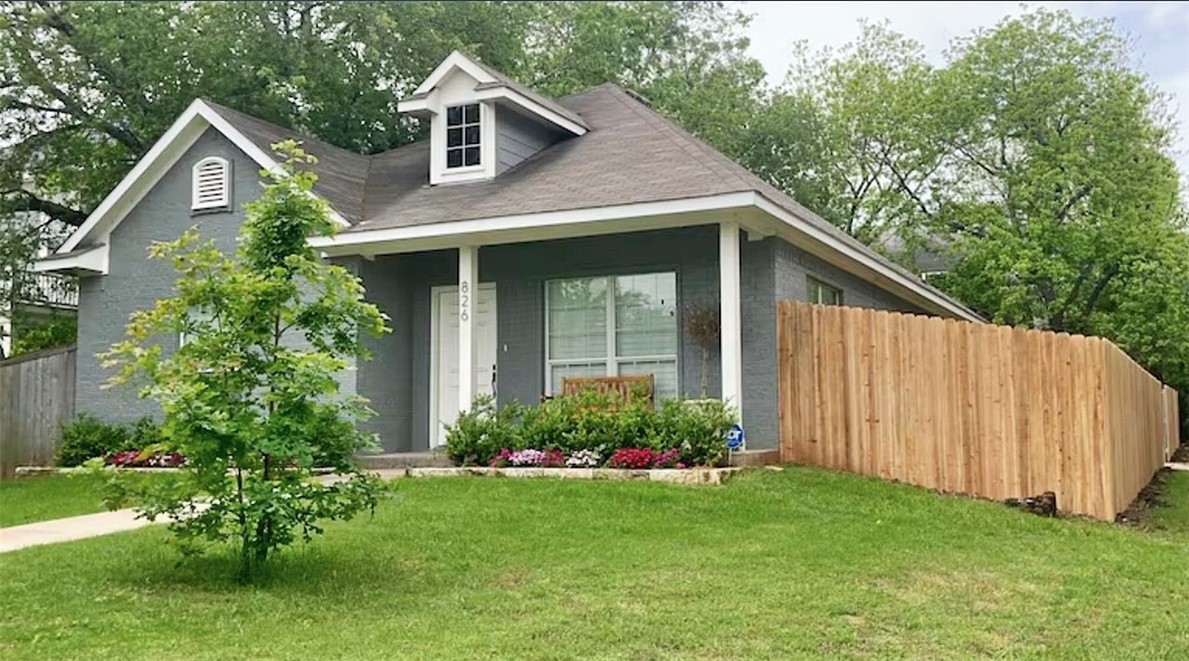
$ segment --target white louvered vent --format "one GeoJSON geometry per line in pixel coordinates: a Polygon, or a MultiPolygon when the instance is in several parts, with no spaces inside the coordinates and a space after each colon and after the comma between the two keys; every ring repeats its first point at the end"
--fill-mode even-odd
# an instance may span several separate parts
{"type": "Polygon", "coordinates": [[[229,207],[230,202],[230,164],[223,158],[212,156],[201,159],[193,168],[192,177],[192,209],[197,210],[229,207]]]}

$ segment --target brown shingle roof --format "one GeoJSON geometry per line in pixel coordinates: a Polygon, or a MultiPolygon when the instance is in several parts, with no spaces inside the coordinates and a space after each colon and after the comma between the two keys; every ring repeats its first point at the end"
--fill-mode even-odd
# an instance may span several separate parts
{"type": "Polygon", "coordinates": [[[902,273],[946,299],[951,299],[770,185],[612,83],[605,84],[556,101],[585,120],[589,133],[554,144],[490,181],[429,187],[429,144],[425,140],[366,158],[219,106],[212,105],[248,137],[267,150],[269,142],[287,138],[303,139],[307,150],[321,158],[315,169],[320,178],[318,191],[353,225],[343,233],[486,218],[700,197],[737,192],[755,192],[853,249],[902,273]]]}

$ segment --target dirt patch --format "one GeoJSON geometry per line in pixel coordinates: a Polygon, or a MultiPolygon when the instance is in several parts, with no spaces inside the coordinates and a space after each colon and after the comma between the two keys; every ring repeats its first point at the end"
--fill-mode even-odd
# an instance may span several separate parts
{"type": "MultiPolygon", "coordinates": [[[[1162,468],[1155,475],[1150,483],[1142,489],[1133,502],[1123,511],[1116,515],[1116,523],[1126,524],[1141,527],[1144,523],[1150,510],[1167,505],[1163,499],[1165,482],[1174,471],[1167,468],[1162,468]]],[[[1187,446],[1181,445],[1177,452],[1183,454],[1187,446]]],[[[1174,453],[1174,461],[1178,461],[1176,455],[1174,453]]]]}
{"type": "Polygon", "coordinates": [[[1178,446],[1174,451],[1170,459],[1171,462],[1182,463],[1189,463],[1189,443],[1185,443],[1178,446]]]}

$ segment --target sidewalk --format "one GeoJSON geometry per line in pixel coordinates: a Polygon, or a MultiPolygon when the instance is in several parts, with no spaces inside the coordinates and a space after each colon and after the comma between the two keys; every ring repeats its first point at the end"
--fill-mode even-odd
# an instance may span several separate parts
{"type": "MultiPolygon", "coordinates": [[[[136,518],[133,508],[70,517],[0,528],[0,554],[33,546],[72,541],[136,529],[156,523],[166,523],[170,519],[163,517],[154,522],[136,518]]],[[[386,480],[405,475],[402,470],[382,469],[370,472],[386,480]]],[[[329,474],[315,478],[328,484],[341,478],[329,474]]]]}
{"type": "Polygon", "coordinates": [[[0,528],[0,553],[12,551],[32,546],[70,541],[135,529],[152,524],[144,519],[136,519],[132,508],[71,517],[0,528]]]}

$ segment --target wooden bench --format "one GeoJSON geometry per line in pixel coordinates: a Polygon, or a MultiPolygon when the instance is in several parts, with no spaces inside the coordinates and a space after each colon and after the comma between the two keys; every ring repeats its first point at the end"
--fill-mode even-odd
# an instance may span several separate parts
{"type": "Polygon", "coordinates": [[[561,396],[572,396],[589,389],[599,393],[614,394],[626,401],[632,401],[643,396],[649,409],[654,407],[654,375],[635,376],[601,377],[563,377],[562,381],[561,396]]]}

